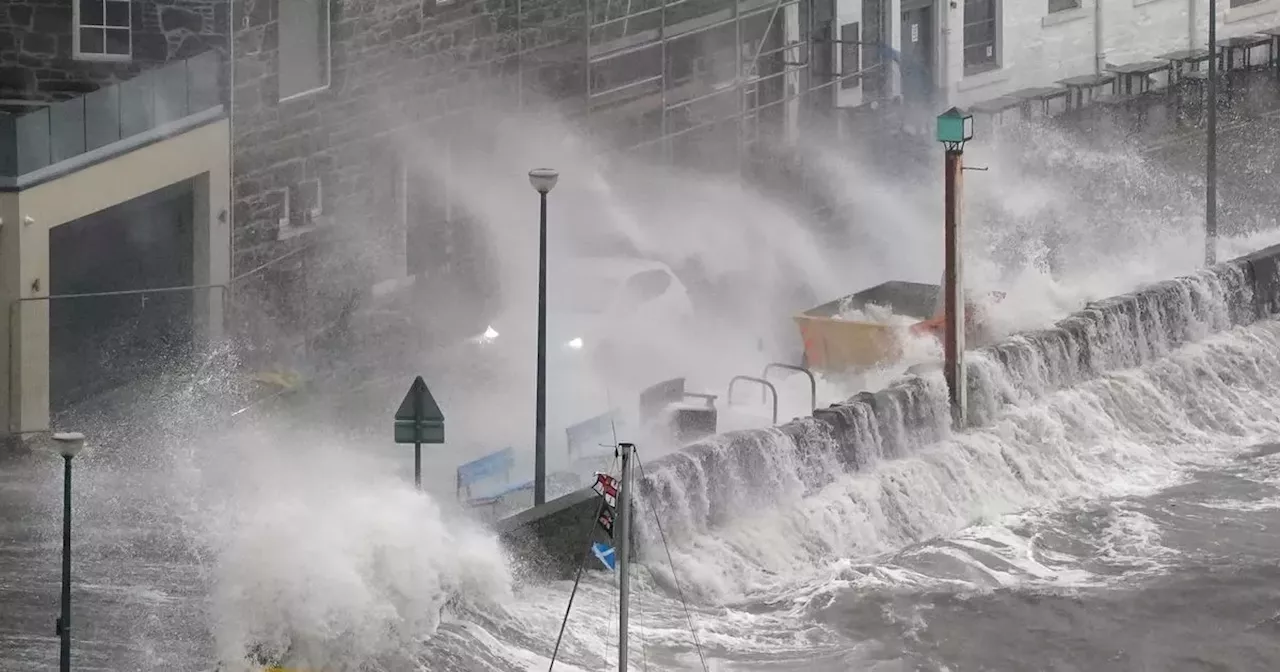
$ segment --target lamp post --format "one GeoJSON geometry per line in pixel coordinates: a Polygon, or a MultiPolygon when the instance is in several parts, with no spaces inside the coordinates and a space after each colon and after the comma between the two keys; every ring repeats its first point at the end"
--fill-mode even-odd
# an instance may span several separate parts
{"type": "Polygon", "coordinates": [[[546,323],[547,291],[546,287],[547,243],[547,196],[557,183],[559,175],[555,169],[539,168],[529,171],[529,182],[540,195],[540,216],[539,249],[537,355],[536,394],[535,445],[534,506],[545,504],[546,458],[546,323]]]}
{"type": "Polygon", "coordinates": [[[64,460],[64,495],[61,614],[56,623],[56,632],[60,639],[60,672],[69,672],[70,668],[71,591],[71,498],[72,460],[84,449],[85,437],[80,433],[54,433],[52,438],[64,460]]]}
{"type": "Polygon", "coordinates": [[[1217,226],[1216,171],[1217,136],[1217,105],[1218,57],[1219,53],[1216,42],[1217,5],[1216,0],[1209,0],[1208,19],[1208,48],[1209,52],[1207,92],[1206,175],[1205,265],[1216,264],[1217,226]]]}
{"type": "Polygon", "coordinates": [[[966,384],[964,362],[965,306],[963,292],[962,258],[960,253],[961,237],[961,198],[964,143],[973,138],[973,115],[953,107],[937,117],[937,138],[945,147],[944,217],[945,233],[944,311],[945,323],[944,348],[944,372],[948,386],[953,425],[958,428],[965,426],[967,410],[965,396],[966,384]]]}

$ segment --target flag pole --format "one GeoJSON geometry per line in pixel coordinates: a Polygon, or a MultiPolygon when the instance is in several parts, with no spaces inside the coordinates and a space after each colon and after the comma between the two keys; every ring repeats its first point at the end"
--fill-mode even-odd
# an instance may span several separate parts
{"type": "Polygon", "coordinates": [[[628,672],[628,649],[629,605],[630,590],[629,581],[631,509],[631,460],[635,445],[623,442],[619,446],[621,453],[621,483],[618,495],[618,522],[619,538],[615,546],[620,588],[619,595],[619,653],[618,668],[619,672],[628,672]]]}

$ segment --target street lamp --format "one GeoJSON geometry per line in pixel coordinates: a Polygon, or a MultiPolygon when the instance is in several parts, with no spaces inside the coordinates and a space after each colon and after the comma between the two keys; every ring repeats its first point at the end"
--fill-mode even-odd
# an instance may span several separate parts
{"type": "Polygon", "coordinates": [[[546,418],[546,314],[547,296],[546,283],[547,245],[547,195],[556,185],[559,175],[555,169],[538,168],[528,172],[530,184],[540,194],[540,227],[539,250],[538,303],[536,398],[534,501],[535,507],[545,503],[546,457],[545,432],[546,418]]]}
{"type": "Polygon", "coordinates": [[[948,384],[953,426],[962,427],[966,424],[967,405],[965,398],[966,385],[964,365],[964,343],[965,307],[963,293],[962,259],[960,254],[961,232],[960,206],[963,164],[963,149],[966,142],[973,138],[973,115],[953,107],[937,117],[937,139],[945,146],[944,198],[945,238],[944,309],[945,328],[944,343],[944,373],[948,384]]]}
{"type": "Polygon", "coordinates": [[[60,672],[69,672],[70,668],[71,591],[71,498],[72,460],[84,449],[85,439],[83,434],[76,432],[54,433],[52,438],[64,460],[64,495],[61,615],[56,622],[56,632],[60,639],[60,672]]]}

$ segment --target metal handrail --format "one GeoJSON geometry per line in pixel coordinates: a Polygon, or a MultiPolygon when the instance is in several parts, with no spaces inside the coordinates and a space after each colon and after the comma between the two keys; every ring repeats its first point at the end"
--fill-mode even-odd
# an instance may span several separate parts
{"type": "MultiPolygon", "coordinates": [[[[807,376],[810,382],[811,396],[811,412],[816,410],[816,381],[815,377],[811,371],[805,367],[783,363],[775,362],[766,365],[762,372],[761,377],[767,379],[770,371],[774,369],[783,369],[801,373],[807,376]]],[[[764,393],[762,389],[762,400],[763,402],[764,393]]]]}
{"type": "Polygon", "coordinates": [[[741,375],[732,377],[728,389],[727,402],[731,407],[733,404],[733,392],[735,383],[742,381],[748,381],[758,383],[772,392],[772,424],[777,425],[778,409],[778,396],[776,388],[773,384],[762,378],[741,375]]]}

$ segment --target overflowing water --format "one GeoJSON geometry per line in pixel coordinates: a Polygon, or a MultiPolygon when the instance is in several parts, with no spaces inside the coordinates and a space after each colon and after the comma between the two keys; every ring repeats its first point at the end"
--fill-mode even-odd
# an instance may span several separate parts
{"type": "MultiPolygon", "coordinates": [[[[1233,669],[1260,669],[1280,651],[1260,632],[1275,614],[1261,596],[1223,606],[1226,597],[1262,591],[1280,538],[1266,531],[1277,521],[1280,426],[1280,325],[1232,313],[1247,301],[1226,268],[1165,283],[1137,296],[1132,313],[1093,308],[1093,328],[1063,321],[1058,332],[1034,332],[970,354],[977,428],[955,435],[945,426],[945,389],[936,371],[907,380],[908,392],[888,393],[897,411],[872,410],[865,396],[829,411],[850,420],[841,433],[817,420],[722,437],[660,460],[641,452],[645,496],[638,513],[646,542],[632,601],[631,650],[637,669],[701,669],[691,625],[711,670],[964,669],[985,666],[1006,669],[1188,669],[1194,656],[1233,669]],[[1226,647],[1219,636],[1181,624],[1208,602],[1227,612],[1219,622],[1240,646],[1226,647]],[[1181,589],[1212,580],[1220,595],[1179,597],[1181,589]],[[1122,632],[1144,643],[1116,652],[1122,632]],[[659,519],[670,545],[670,562],[655,529],[659,519]]],[[[88,556],[82,564],[88,596],[117,589],[144,601],[146,617],[128,622],[131,645],[112,654],[112,669],[147,669],[219,659],[230,670],[250,651],[338,669],[545,670],[572,584],[534,580],[486,531],[442,498],[416,494],[403,478],[403,454],[371,452],[333,434],[248,426],[163,457],[88,455],[84,462],[88,556]],[[117,515],[153,532],[155,541],[126,551],[131,532],[107,521],[117,515]]],[[[612,575],[589,568],[575,599],[556,669],[608,670],[617,651],[616,587],[612,575]]]]}
{"type": "MultiPolygon", "coordinates": [[[[892,279],[938,284],[942,273],[940,165],[905,174],[892,173],[846,146],[815,145],[802,147],[815,179],[806,186],[836,204],[833,221],[817,225],[809,212],[731,177],[692,173],[607,154],[559,119],[494,115],[474,122],[479,132],[460,129],[449,162],[432,159],[444,153],[427,144],[413,154],[423,172],[448,183],[456,193],[453,207],[474,217],[501,282],[501,348],[477,367],[472,354],[437,357],[422,364],[455,415],[467,445],[452,446],[442,470],[510,444],[527,458],[532,417],[536,268],[536,198],[520,171],[495,176],[491,165],[553,165],[563,176],[549,198],[549,330],[567,329],[556,306],[576,291],[555,269],[618,256],[656,260],[672,268],[696,298],[693,320],[651,319],[628,325],[629,347],[604,366],[554,361],[548,378],[550,433],[614,407],[632,404],[640,389],[665,378],[684,376],[690,389],[724,395],[731,376],[758,374],[768,362],[798,363],[802,347],[792,316],[814,306],[892,279]],[[487,415],[494,404],[506,408],[505,423],[493,423],[487,415]]],[[[1066,133],[1038,127],[1033,132],[967,148],[966,161],[989,172],[965,174],[965,282],[976,295],[999,290],[1006,298],[988,308],[990,326],[998,335],[1045,327],[1090,302],[1194,270],[1202,261],[1203,202],[1185,179],[1134,147],[1086,148],[1066,133]]],[[[840,401],[860,391],[878,389],[912,364],[937,358],[936,346],[915,343],[916,356],[888,369],[820,380],[819,405],[840,401]]],[[[1225,223],[1220,259],[1280,241],[1280,232],[1235,232],[1225,223]]],[[[794,380],[780,390],[782,419],[808,412],[803,380],[794,380]]],[[[730,418],[728,427],[753,426],[769,413],[753,408],[756,420],[730,418]]],[[[378,349],[379,343],[361,343],[361,351],[378,349]]],[[[552,358],[563,355],[553,341],[552,358]]]]}
{"type": "MultiPolygon", "coordinates": [[[[972,364],[1005,400],[988,395],[984,426],[958,435],[937,426],[938,439],[901,442],[895,455],[863,456],[853,472],[837,458],[804,462],[780,430],[750,471],[736,472],[727,457],[704,493],[651,490],[639,513],[649,535],[658,512],[671,545],[674,573],[656,538],[646,544],[631,616],[633,664],[661,669],[699,669],[689,619],[713,669],[954,669],[955,661],[1020,669],[1084,669],[1105,654],[1105,643],[1085,620],[1089,604],[1134,601],[1185,574],[1212,570],[1249,573],[1233,559],[1238,545],[1280,550],[1280,539],[1248,531],[1276,517],[1276,451],[1256,448],[1280,439],[1280,326],[1272,322],[1229,328],[1222,299],[1203,287],[1202,310],[1186,317],[1185,342],[1134,354],[1133,343],[1117,344],[1139,366],[1072,380],[1044,375],[1055,367],[1031,354],[1021,366],[1009,366],[982,352],[972,364]],[[1041,600],[1073,605],[1076,615],[1055,627],[1020,629],[1025,610],[1041,600]],[[998,630],[1009,648],[996,653],[952,642],[958,626],[979,637],[998,630]],[[1202,545],[1206,525],[1232,527],[1214,532],[1222,548],[1202,545]],[[674,587],[677,579],[690,605],[687,615],[674,587]],[[1062,646],[1064,636],[1081,640],[1075,653],[1062,646]],[[981,624],[963,624],[981,604],[981,624]],[[1221,479],[1237,483],[1233,488],[1209,487],[1221,479]]],[[[357,653],[383,659],[384,669],[408,669],[406,656],[433,670],[544,669],[568,599],[570,583],[527,582],[484,534],[370,467],[369,474],[352,473],[349,455],[328,478],[322,463],[279,485],[272,469],[243,486],[260,493],[241,502],[251,515],[220,551],[213,609],[220,646],[241,647],[248,632],[265,642],[285,632],[328,659],[357,653]]],[[[608,669],[616,652],[616,590],[610,574],[591,570],[576,597],[560,658],[567,669],[608,669]]],[[[1125,652],[1124,666],[1174,660],[1212,639],[1206,634],[1125,652]]],[[[695,483],[670,459],[644,464],[645,479],[670,483],[695,483]]],[[[943,407],[942,382],[932,373],[924,383],[928,405],[943,407]]],[[[1255,669],[1242,657],[1208,657],[1236,669],[1255,669]]]]}

